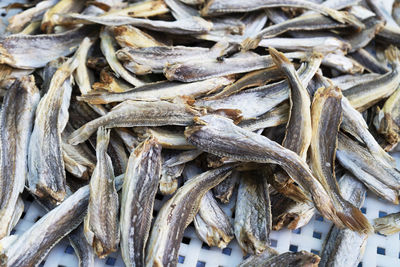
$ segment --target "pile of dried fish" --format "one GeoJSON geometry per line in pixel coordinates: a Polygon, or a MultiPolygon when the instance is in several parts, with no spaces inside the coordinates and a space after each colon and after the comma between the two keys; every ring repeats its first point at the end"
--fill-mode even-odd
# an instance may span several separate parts
{"type": "Polygon", "coordinates": [[[368,237],[374,230],[383,234],[400,232],[399,212],[374,220],[374,228],[360,210],[367,190],[394,204],[399,204],[400,173],[389,153],[400,141],[400,40],[400,4],[396,1],[324,0],[253,0],[249,1],[217,0],[160,0],[138,1],[108,0],[87,1],[75,0],[45,0],[24,4],[11,4],[2,8],[20,10],[0,26],[0,83],[1,101],[0,124],[0,266],[37,266],[61,239],[68,236],[82,266],[94,266],[95,256],[103,258],[119,249],[126,266],[176,266],[180,244],[185,230],[192,222],[199,239],[208,245],[224,248],[235,238],[244,254],[249,256],[239,266],[358,266],[368,237]],[[280,254],[270,247],[269,231],[285,228],[294,229],[305,226],[316,212],[334,223],[320,256],[305,251],[280,254]],[[20,236],[10,234],[24,211],[22,194],[31,194],[48,212],[20,236]],[[158,212],[154,210],[156,194],[163,194],[167,200],[158,212]],[[233,219],[225,213],[223,205],[235,202],[233,219]]]}

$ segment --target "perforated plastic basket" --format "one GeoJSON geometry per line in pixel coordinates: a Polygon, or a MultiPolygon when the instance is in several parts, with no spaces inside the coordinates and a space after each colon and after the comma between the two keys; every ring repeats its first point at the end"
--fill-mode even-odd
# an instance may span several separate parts
{"type": "MultiPolygon", "coordinates": [[[[242,261],[243,255],[236,241],[231,242],[225,249],[214,248],[210,248],[199,240],[196,235],[193,227],[189,226],[185,233],[179,252],[178,266],[199,267],[204,267],[235,266],[242,261]]],[[[312,219],[309,224],[302,228],[294,231],[284,230],[271,233],[271,246],[279,252],[307,250],[316,254],[320,253],[322,245],[332,224],[331,222],[327,221],[317,214],[312,219]]],[[[396,266],[400,266],[400,235],[396,234],[388,237],[382,235],[374,234],[369,237],[363,259],[361,264],[365,267],[379,266],[383,267],[396,266]]],[[[67,238],[65,238],[53,248],[47,257],[39,266],[52,267],[61,266],[70,267],[74,267],[78,266],[78,260],[67,238]]],[[[36,222],[45,212],[34,200],[34,198],[26,194],[23,195],[25,206],[23,216],[12,232],[14,234],[21,234],[36,222]]],[[[371,193],[368,193],[362,211],[371,222],[376,217],[381,217],[389,213],[397,212],[400,210],[398,206],[391,204],[384,200],[378,198],[371,193]]],[[[119,252],[109,255],[105,260],[96,259],[96,266],[116,266],[121,267],[125,266],[119,252]]],[[[234,196],[229,204],[222,207],[230,217],[235,200],[234,196]]],[[[3,21],[18,11],[12,10],[6,14],[4,10],[0,8],[0,14],[3,21]]],[[[155,208],[157,211],[165,200],[161,195],[157,195],[155,208]]],[[[21,2],[22,3],[27,1],[0,0],[0,7],[7,5],[9,3],[21,2]]],[[[400,152],[395,156],[399,167],[400,152]]]]}

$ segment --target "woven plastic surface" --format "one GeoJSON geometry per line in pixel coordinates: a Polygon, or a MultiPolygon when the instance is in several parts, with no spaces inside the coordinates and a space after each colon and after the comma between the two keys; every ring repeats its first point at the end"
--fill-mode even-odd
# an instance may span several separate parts
{"type": "MultiPolygon", "coordinates": [[[[197,238],[193,226],[189,226],[185,232],[179,252],[178,266],[197,267],[204,267],[235,266],[242,261],[243,255],[236,241],[231,242],[226,249],[210,248],[204,244],[197,238]]],[[[271,246],[280,252],[305,250],[318,254],[332,224],[331,222],[324,220],[321,216],[317,215],[312,218],[309,224],[302,228],[294,231],[284,230],[271,233],[271,246]]],[[[396,266],[400,266],[400,235],[396,234],[388,237],[382,235],[374,234],[369,237],[363,259],[360,266],[366,267],[379,266],[383,267],[396,266]]],[[[47,257],[40,265],[46,267],[74,267],[78,266],[78,260],[67,238],[65,238],[53,248],[47,257]]],[[[45,212],[33,198],[27,194],[24,194],[25,209],[21,219],[12,232],[14,234],[21,234],[36,222],[45,212]]],[[[399,206],[391,204],[384,200],[379,199],[371,193],[368,193],[362,211],[371,222],[375,218],[384,216],[387,214],[400,211],[399,206]]],[[[96,258],[96,266],[110,266],[121,267],[125,266],[119,252],[110,255],[106,258],[102,260],[96,258]]],[[[19,12],[16,10],[11,10],[7,13],[0,8],[0,16],[4,23],[9,16],[19,12]]],[[[226,213],[231,216],[235,199],[233,195],[231,202],[223,207],[226,213]]],[[[157,195],[155,209],[158,210],[166,199],[162,195],[157,195]]],[[[22,2],[26,1],[0,0],[0,7],[5,6],[9,3],[22,2]]],[[[399,166],[400,153],[397,153],[396,158],[399,166]]]]}

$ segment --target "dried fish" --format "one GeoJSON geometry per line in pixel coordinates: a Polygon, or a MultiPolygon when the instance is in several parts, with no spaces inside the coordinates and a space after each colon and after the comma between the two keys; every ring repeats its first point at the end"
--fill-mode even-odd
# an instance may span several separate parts
{"type": "Polygon", "coordinates": [[[350,52],[354,52],[359,49],[365,47],[375,36],[378,32],[382,30],[384,26],[384,22],[381,20],[375,17],[371,17],[364,20],[363,21],[365,28],[364,30],[350,36],[350,38],[346,38],[346,41],[350,43],[351,47],[349,51],[350,52]]]}
{"type": "Polygon", "coordinates": [[[350,56],[363,66],[365,69],[372,73],[375,73],[384,74],[390,71],[389,70],[386,66],[381,63],[373,56],[366,50],[361,48],[356,51],[350,55],[350,56]]]}
{"type": "Polygon", "coordinates": [[[90,194],[88,208],[88,212],[84,220],[84,233],[88,242],[93,248],[98,257],[103,258],[112,252],[116,251],[120,238],[120,232],[117,215],[119,206],[118,195],[115,186],[115,181],[114,172],[110,156],[106,153],[110,137],[110,131],[100,126],[97,133],[96,155],[97,159],[97,163],[92,175],[90,182],[90,194]]]}
{"type": "MultiPolygon", "coordinates": [[[[216,246],[220,248],[225,248],[234,237],[234,232],[231,220],[220,207],[214,197],[210,189],[201,200],[198,212],[194,218],[193,222],[197,236],[210,247],[216,246]]],[[[183,176],[186,182],[197,175],[201,174],[201,169],[200,169],[193,165],[187,165],[183,174],[183,176]]]]}
{"type": "Polygon", "coordinates": [[[289,175],[293,179],[301,186],[303,190],[311,195],[314,203],[318,210],[322,213],[324,217],[328,218],[340,226],[343,224],[334,211],[332,200],[323,187],[313,175],[304,161],[294,152],[284,148],[275,142],[265,137],[243,129],[237,126],[229,119],[214,115],[207,115],[199,118],[194,118],[197,125],[186,128],[185,134],[189,142],[195,145],[205,151],[220,156],[226,156],[237,160],[279,164],[289,175]]]}
{"type": "Polygon", "coordinates": [[[158,186],[161,169],[161,146],[157,143],[157,139],[150,137],[140,144],[130,155],[128,166],[126,171],[122,190],[120,222],[121,234],[121,250],[124,263],[128,266],[143,266],[145,257],[145,249],[150,229],[154,201],[158,186]]]}
{"type": "Polygon", "coordinates": [[[143,31],[137,28],[130,25],[120,25],[122,26],[113,27],[113,31],[115,39],[120,46],[124,48],[124,47],[137,48],[148,47],[163,46],[163,44],[150,35],[143,31]]]}
{"type": "Polygon", "coordinates": [[[162,146],[164,148],[171,149],[186,150],[195,149],[195,147],[187,141],[183,133],[183,130],[179,131],[174,131],[158,128],[144,128],[140,129],[140,127],[136,127],[134,130],[145,138],[149,136],[154,136],[162,146]]]}
{"type": "Polygon", "coordinates": [[[66,17],[76,19],[75,23],[78,24],[84,23],[91,24],[100,24],[108,26],[119,26],[128,24],[134,26],[145,28],[150,30],[159,31],[165,32],[173,34],[195,34],[204,33],[210,30],[213,24],[199,17],[195,17],[187,19],[182,19],[175,21],[150,20],[148,19],[134,18],[126,16],[116,15],[112,14],[103,16],[95,16],[76,14],[67,14],[66,17]]]}
{"type": "Polygon", "coordinates": [[[269,235],[272,226],[271,211],[267,181],[265,177],[256,171],[247,171],[240,174],[240,179],[236,203],[234,229],[237,240],[243,252],[253,254],[261,254],[269,246],[269,235]]]}
{"type": "Polygon", "coordinates": [[[138,87],[131,91],[119,93],[107,93],[103,92],[99,93],[94,93],[87,95],[78,97],[79,100],[82,100],[92,104],[105,104],[115,102],[122,102],[126,100],[147,100],[172,99],[181,96],[189,96],[195,98],[215,91],[232,83],[233,79],[229,77],[219,77],[192,83],[171,82],[165,81],[151,83],[138,87]]]}
{"type": "Polygon", "coordinates": [[[232,172],[232,165],[227,165],[219,168],[205,172],[193,178],[182,186],[173,196],[169,201],[165,203],[159,212],[153,226],[147,248],[147,254],[145,262],[146,265],[164,266],[175,266],[177,263],[177,259],[180,242],[183,236],[183,232],[193,219],[199,208],[201,200],[207,191],[221,182],[232,172]]]}
{"type": "MultiPolygon", "coordinates": [[[[357,266],[362,258],[368,237],[366,234],[354,232],[348,229],[340,229],[335,226],[333,226],[328,234],[328,236],[324,243],[321,255],[321,260],[320,264],[323,266],[357,266]],[[351,250],[348,250],[350,246],[351,250]]],[[[362,184],[349,174],[345,174],[339,182],[340,190],[344,199],[348,201],[358,208],[362,207],[365,197],[366,189],[362,184]]]]}
{"type": "Polygon", "coordinates": [[[70,55],[77,48],[81,41],[86,36],[90,36],[93,32],[93,27],[81,27],[66,32],[55,34],[25,35],[11,35],[6,37],[0,41],[0,64],[7,64],[15,68],[28,69],[44,67],[49,62],[62,56],[70,55]]]}
{"type": "Polygon", "coordinates": [[[77,66],[79,62],[73,57],[63,64],[55,73],[51,81],[49,89],[45,96],[41,99],[36,111],[35,123],[29,144],[28,163],[29,174],[28,175],[28,184],[31,191],[38,197],[50,197],[57,201],[63,201],[66,193],[65,190],[65,167],[62,155],[61,133],[67,124],[68,118],[68,109],[72,90],[71,81],[71,75],[77,66]]]}
{"type": "Polygon", "coordinates": [[[336,156],[340,164],[349,171],[369,189],[374,193],[383,198],[391,202],[396,204],[399,202],[398,195],[398,191],[400,183],[400,173],[392,167],[383,164],[372,156],[369,151],[352,140],[343,134],[340,134],[338,139],[339,141],[336,156]]]}
{"type": "Polygon", "coordinates": [[[339,87],[342,91],[344,91],[354,86],[365,82],[369,82],[378,78],[380,75],[376,73],[367,73],[369,74],[355,75],[347,74],[335,77],[330,79],[333,83],[334,85],[339,87]]]}
{"type": "Polygon", "coordinates": [[[320,260],[320,257],[312,253],[305,251],[298,252],[288,252],[273,256],[269,254],[275,254],[270,252],[266,255],[258,255],[253,257],[249,262],[245,261],[238,266],[244,267],[242,266],[280,266],[298,266],[317,267],[320,260]]]}
{"type": "Polygon", "coordinates": [[[135,101],[127,100],[116,106],[109,112],[105,115],[98,118],[87,123],[77,130],[72,133],[69,138],[69,142],[74,145],[85,141],[101,126],[106,126],[107,128],[120,127],[147,126],[178,125],[184,126],[189,124],[193,121],[193,117],[201,114],[200,111],[191,106],[185,99],[176,99],[176,102],[158,101],[151,102],[141,101],[135,101]]]}
{"type": "Polygon", "coordinates": [[[121,64],[118,60],[116,56],[115,42],[111,36],[110,30],[106,28],[100,32],[100,40],[101,38],[100,46],[103,53],[106,59],[112,70],[116,73],[117,77],[121,76],[122,78],[131,84],[135,86],[140,86],[144,84],[144,83],[135,77],[126,70],[121,64]]]}
{"type": "Polygon", "coordinates": [[[83,224],[79,225],[76,229],[69,233],[68,237],[70,241],[71,245],[74,249],[76,255],[77,255],[79,262],[79,267],[94,267],[95,265],[95,255],[92,246],[88,243],[84,234],[84,229],[83,224]]]}
{"type": "Polygon", "coordinates": [[[0,217],[0,239],[9,235],[13,227],[19,219],[22,211],[18,215],[19,209],[17,209],[18,202],[21,202],[23,211],[23,204],[20,195],[24,189],[25,181],[28,173],[27,166],[28,145],[31,133],[34,117],[35,110],[40,98],[38,89],[35,84],[35,80],[33,76],[26,76],[14,82],[4,98],[0,115],[0,139],[2,149],[0,151],[0,217]]]}
{"type": "Polygon", "coordinates": [[[136,74],[141,75],[152,72],[157,73],[162,73],[164,68],[167,64],[171,64],[179,62],[185,62],[194,60],[198,60],[206,58],[216,58],[221,55],[222,51],[226,48],[227,44],[225,43],[218,43],[211,48],[194,47],[176,46],[168,47],[170,46],[149,47],[133,49],[131,48],[124,48],[116,52],[118,59],[126,63],[124,65],[128,70],[136,74]]]}
{"type": "Polygon", "coordinates": [[[374,225],[375,231],[381,233],[379,234],[388,235],[392,235],[399,232],[400,230],[400,221],[399,217],[400,213],[393,213],[383,217],[374,219],[374,225]]]}
{"type": "Polygon", "coordinates": [[[76,53],[77,60],[79,61],[78,65],[74,73],[74,78],[80,90],[80,91],[83,95],[87,94],[92,91],[91,88],[94,78],[92,73],[87,69],[86,62],[89,49],[90,49],[94,42],[88,38],[86,36],[82,41],[76,53]]]}
{"type": "Polygon", "coordinates": [[[311,143],[311,165],[314,174],[334,200],[334,204],[336,209],[336,213],[340,216],[343,223],[350,229],[362,233],[367,233],[373,230],[367,219],[362,215],[361,211],[343,198],[336,180],[334,168],[338,133],[341,121],[342,109],[341,99],[342,95],[340,89],[336,87],[330,87],[324,88],[322,87],[315,93],[312,105],[312,125],[313,137],[311,143]]]}
{"type": "Polygon", "coordinates": [[[330,53],[323,58],[322,64],[325,66],[333,68],[341,72],[346,73],[352,74],[361,73],[364,71],[364,67],[361,65],[356,61],[344,55],[340,52],[336,52],[334,53],[330,53]]]}
{"type": "Polygon", "coordinates": [[[169,10],[164,2],[165,1],[158,0],[155,0],[151,1],[144,1],[136,3],[133,4],[128,6],[121,9],[113,9],[103,14],[102,16],[113,15],[125,16],[136,17],[149,17],[153,16],[162,15],[169,12],[169,10]]]}
{"type": "MultiPolygon", "coordinates": [[[[39,264],[56,244],[65,236],[81,224],[86,213],[89,200],[89,185],[81,187],[58,206],[50,211],[20,236],[12,236],[5,238],[0,241],[0,264],[5,267],[18,266],[35,266],[39,264]]],[[[117,190],[121,188],[123,180],[123,175],[115,178],[115,183],[117,190]]]]}
{"type": "Polygon", "coordinates": [[[232,174],[219,184],[213,188],[213,193],[215,198],[219,199],[222,203],[229,203],[237,184],[238,184],[239,178],[239,174],[237,171],[233,171],[232,174]]]}
{"type": "Polygon", "coordinates": [[[258,255],[253,255],[249,257],[239,264],[238,267],[246,267],[261,266],[265,263],[264,262],[275,256],[279,255],[279,253],[275,250],[271,248],[267,247],[267,249],[262,253],[258,255]]]}
{"type": "Polygon", "coordinates": [[[339,51],[346,51],[351,47],[348,43],[334,37],[314,37],[310,38],[308,37],[306,38],[272,38],[264,39],[260,41],[259,46],[264,47],[273,47],[280,50],[287,51],[303,51],[310,52],[331,53],[339,51]]]}
{"type": "MultiPolygon", "coordinates": [[[[194,60],[190,62],[184,62],[167,65],[164,69],[164,74],[168,80],[175,80],[185,82],[190,82],[238,73],[242,73],[265,68],[272,67],[272,61],[271,56],[252,56],[243,58],[247,53],[242,53],[243,57],[227,58],[221,62],[214,59],[210,59],[194,60]]],[[[290,59],[297,58],[301,59],[306,57],[306,54],[301,52],[294,52],[292,53],[286,53],[285,56],[290,59]]]]}

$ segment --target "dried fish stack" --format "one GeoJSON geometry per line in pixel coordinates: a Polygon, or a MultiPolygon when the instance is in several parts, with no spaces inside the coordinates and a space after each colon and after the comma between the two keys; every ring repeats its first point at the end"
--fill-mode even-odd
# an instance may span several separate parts
{"type": "MultiPolygon", "coordinates": [[[[364,247],[374,229],[359,209],[368,190],[386,201],[399,204],[400,172],[389,152],[400,142],[400,18],[398,3],[393,5],[378,1],[250,0],[159,0],[137,1],[111,0],[86,1],[70,0],[44,0],[25,4],[15,3],[3,8],[19,10],[0,26],[0,202],[0,266],[37,266],[63,237],[68,236],[82,266],[94,266],[95,257],[102,258],[120,249],[126,266],[176,266],[183,232],[193,222],[198,238],[210,246],[226,247],[233,240],[237,241],[244,254],[251,255],[239,266],[348,266],[356,266],[361,259],[364,247]],[[316,211],[334,224],[325,244],[321,258],[307,251],[278,253],[270,247],[270,231],[284,228],[295,229],[307,224],[316,211]],[[22,235],[11,234],[23,211],[22,194],[25,190],[47,209],[47,213],[22,235]],[[346,173],[338,184],[335,168],[343,169],[346,173]],[[225,208],[227,203],[234,206],[235,217],[231,218],[225,208]],[[157,191],[166,199],[158,210],[157,191]],[[354,245],[352,252],[345,249],[354,245]]],[[[375,220],[375,231],[386,234],[399,232],[398,213],[375,220]]]]}

